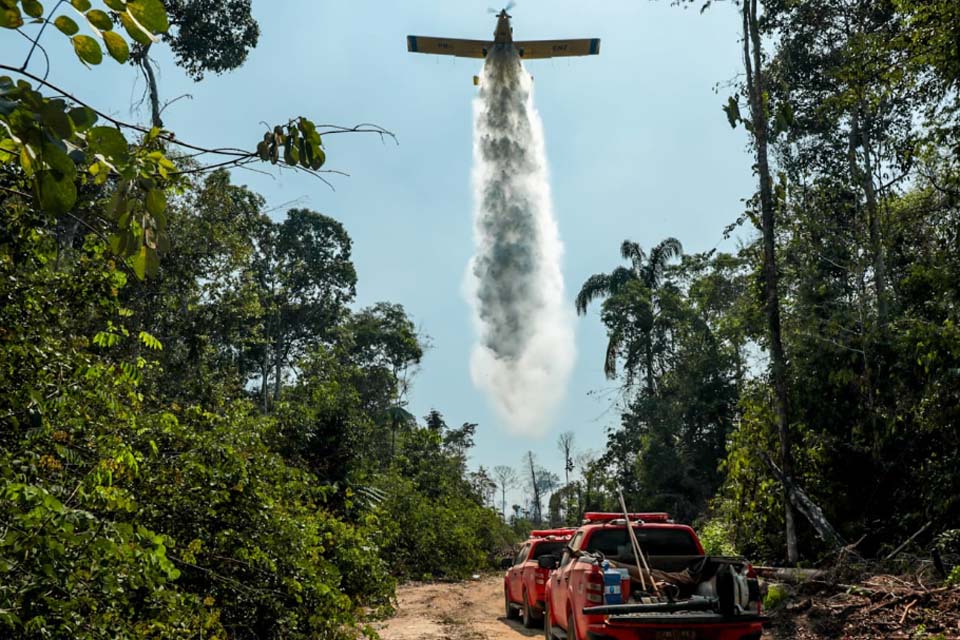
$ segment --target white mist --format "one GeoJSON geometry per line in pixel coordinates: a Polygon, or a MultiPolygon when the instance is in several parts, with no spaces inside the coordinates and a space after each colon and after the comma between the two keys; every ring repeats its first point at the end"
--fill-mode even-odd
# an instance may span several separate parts
{"type": "Polygon", "coordinates": [[[564,394],[575,357],[572,304],[566,300],[561,269],[563,249],[552,208],[542,122],[533,104],[532,81],[513,49],[492,51],[485,61],[478,95],[474,102],[474,220],[475,252],[466,275],[466,291],[473,309],[477,340],[471,356],[471,376],[475,386],[487,393],[495,410],[511,430],[527,435],[542,434],[564,394]]]}

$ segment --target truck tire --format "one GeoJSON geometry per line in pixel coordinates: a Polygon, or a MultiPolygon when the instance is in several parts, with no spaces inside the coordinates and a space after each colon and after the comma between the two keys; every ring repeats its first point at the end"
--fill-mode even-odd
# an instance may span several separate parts
{"type": "Polygon", "coordinates": [[[566,632],[567,640],[580,640],[577,632],[575,619],[572,610],[568,616],[568,624],[566,632]]]}
{"type": "Polygon", "coordinates": [[[533,628],[537,626],[537,623],[541,621],[534,614],[529,603],[527,593],[524,591],[523,596],[522,621],[525,628],[533,628]]]}
{"type": "Polygon", "coordinates": [[[505,612],[505,618],[509,620],[517,619],[518,615],[517,611],[512,607],[508,592],[505,588],[504,592],[505,612]]]}

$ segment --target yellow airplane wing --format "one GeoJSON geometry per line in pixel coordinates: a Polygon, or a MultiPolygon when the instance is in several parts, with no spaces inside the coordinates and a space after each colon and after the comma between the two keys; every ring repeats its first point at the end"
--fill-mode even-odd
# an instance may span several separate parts
{"type": "Polygon", "coordinates": [[[493,43],[488,41],[439,38],[407,35],[408,52],[475,58],[485,58],[493,43]]]}
{"type": "Polygon", "coordinates": [[[576,56],[595,55],[599,54],[600,44],[600,38],[592,39],[554,40],[532,41],[514,41],[514,46],[522,58],[526,59],[547,58],[565,56],[576,56]]]}

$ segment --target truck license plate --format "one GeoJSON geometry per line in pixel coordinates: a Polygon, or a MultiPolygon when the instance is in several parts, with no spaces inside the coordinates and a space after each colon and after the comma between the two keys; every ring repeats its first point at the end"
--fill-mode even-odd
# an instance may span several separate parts
{"type": "Polygon", "coordinates": [[[655,636],[656,640],[698,640],[699,635],[695,629],[687,629],[685,630],[665,630],[657,631],[655,636]]]}

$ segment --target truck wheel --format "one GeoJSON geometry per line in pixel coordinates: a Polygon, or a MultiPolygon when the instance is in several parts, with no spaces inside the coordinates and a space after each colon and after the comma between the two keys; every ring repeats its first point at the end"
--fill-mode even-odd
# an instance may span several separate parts
{"type": "Polygon", "coordinates": [[[577,631],[574,617],[573,612],[570,612],[568,619],[568,623],[566,635],[568,640],[580,640],[579,635],[577,631]]]}
{"type": "Polygon", "coordinates": [[[517,614],[516,610],[512,606],[509,597],[508,591],[505,589],[504,593],[505,609],[505,618],[509,620],[515,619],[517,618],[517,614]]]}
{"type": "Polygon", "coordinates": [[[523,599],[522,620],[525,628],[534,628],[539,620],[535,616],[529,604],[528,598],[526,593],[523,593],[523,599]]]}

